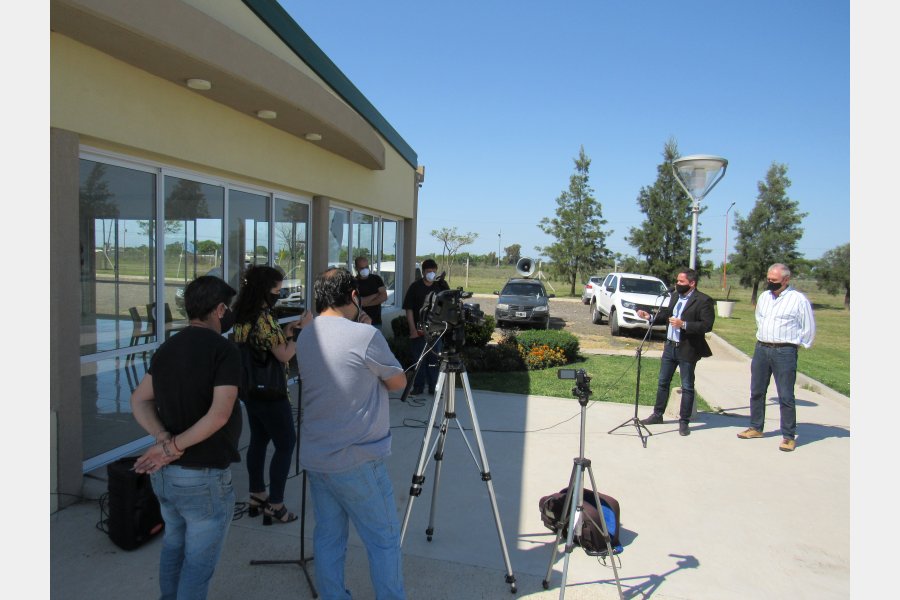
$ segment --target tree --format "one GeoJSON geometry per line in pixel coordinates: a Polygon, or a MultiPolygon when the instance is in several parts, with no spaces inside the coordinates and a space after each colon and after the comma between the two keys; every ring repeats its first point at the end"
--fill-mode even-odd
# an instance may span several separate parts
{"type": "Polygon", "coordinates": [[[848,243],[827,251],[816,263],[813,273],[819,285],[828,292],[832,294],[837,294],[844,290],[844,305],[846,309],[850,309],[850,244],[848,243]]]}
{"type": "Polygon", "coordinates": [[[460,248],[473,243],[477,238],[479,234],[470,232],[463,234],[459,234],[456,227],[449,228],[445,227],[439,230],[432,230],[430,234],[443,243],[442,256],[441,264],[445,266],[448,279],[451,277],[451,273],[454,256],[460,248]]]}
{"type": "Polygon", "coordinates": [[[504,259],[507,264],[516,265],[521,258],[521,244],[512,244],[504,249],[505,255],[504,259]]]}
{"type": "MultiPolygon", "coordinates": [[[[642,187],[637,198],[637,204],[646,217],[639,227],[632,227],[626,240],[645,259],[647,273],[668,281],[672,280],[680,269],[689,266],[691,246],[692,201],[678,183],[673,172],[672,164],[679,156],[676,139],[671,138],[665,143],[662,155],[664,160],[657,168],[657,179],[651,187],[642,187]]],[[[700,237],[698,224],[697,251],[697,270],[703,271],[701,256],[710,251],[701,247],[709,238],[700,237]]]]}
{"type": "Polygon", "coordinates": [[[751,303],[756,304],[760,282],[766,277],[769,265],[782,262],[792,268],[800,257],[796,245],[803,233],[800,223],[807,213],[798,212],[799,202],[791,200],[786,193],[792,182],[787,178],[787,165],[773,162],[767,172],[765,181],[758,182],[758,195],[756,204],[747,217],[743,218],[736,211],[734,229],[737,234],[734,253],[729,266],[740,275],[740,283],[745,286],[752,286],[751,303]]]}
{"type": "Polygon", "coordinates": [[[589,169],[591,161],[581,145],[578,158],[573,159],[576,168],[570,178],[569,187],[557,197],[556,217],[552,219],[544,217],[538,226],[543,232],[554,237],[557,241],[545,247],[539,248],[539,252],[550,258],[556,271],[570,286],[570,294],[575,296],[575,288],[580,280],[589,276],[608,261],[610,254],[605,242],[612,230],[603,231],[602,226],[608,222],[602,218],[602,206],[593,196],[594,191],[589,184],[589,169]]]}

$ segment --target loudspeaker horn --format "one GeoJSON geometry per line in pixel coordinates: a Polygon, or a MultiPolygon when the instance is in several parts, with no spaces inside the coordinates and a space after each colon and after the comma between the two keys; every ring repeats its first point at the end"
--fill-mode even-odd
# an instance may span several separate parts
{"type": "Polygon", "coordinates": [[[516,270],[519,275],[526,278],[531,277],[534,267],[534,261],[530,258],[524,257],[520,258],[516,265],[516,270]]]}

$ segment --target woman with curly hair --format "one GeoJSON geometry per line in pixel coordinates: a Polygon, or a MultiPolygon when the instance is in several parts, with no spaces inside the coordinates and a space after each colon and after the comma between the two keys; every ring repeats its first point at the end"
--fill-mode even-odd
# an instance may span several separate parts
{"type": "MultiPolygon", "coordinates": [[[[283,400],[263,401],[243,398],[247,413],[250,432],[250,440],[246,460],[249,478],[249,517],[264,515],[263,525],[270,525],[273,519],[280,523],[289,523],[299,518],[284,507],[284,492],[296,438],[290,401],[286,395],[283,400]],[[271,440],[275,450],[269,468],[269,488],[267,493],[264,476],[265,464],[268,445],[271,440]]],[[[280,295],[283,279],[282,272],[269,266],[255,265],[247,270],[234,306],[235,317],[234,342],[247,342],[256,351],[269,353],[285,366],[285,386],[287,382],[287,363],[296,353],[295,330],[312,320],[311,312],[307,311],[302,319],[288,323],[282,329],[272,311],[280,295]]]]}

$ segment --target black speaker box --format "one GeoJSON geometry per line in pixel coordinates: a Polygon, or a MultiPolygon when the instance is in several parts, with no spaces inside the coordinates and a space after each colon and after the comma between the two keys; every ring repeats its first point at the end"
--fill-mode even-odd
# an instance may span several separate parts
{"type": "Polygon", "coordinates": [[[108,483],[108,514],[107,529],[110,539],[122,549],[131,550],[137,548],[163,529],[164,523],[161,515],[159,503],[152,489],[149,475],[135,473],[132,469],[137,457],[126,457],[107,465],[108,483]]]}

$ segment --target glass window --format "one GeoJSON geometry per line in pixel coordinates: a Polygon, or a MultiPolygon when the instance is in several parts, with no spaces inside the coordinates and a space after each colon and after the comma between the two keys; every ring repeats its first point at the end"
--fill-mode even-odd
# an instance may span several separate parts
{"type": "Polygon", "coordinates": [[[81,260],[81,356],[154,341],[155,336],[147,329],[145,307],[153,299],[155,280],[155,238],[154,234],[156,186],[154,173],[82,159],[80,165],[79,210],[79,236],[81,260]]]}
{"type": "Polygon", "coordinates": [[[350,242],[349,211],[340,208],[330,207],[329,214],[328,263],[329,267],[339,267],[350,268],[350,242]]]}
{"type": "Polygon", "coordinates": [[[307,280],[307,245],[308,239],[309,205],[276,197],[274,215],[274,236],[273,245],[275,266],[279,267],[286,273],[282,286],[282,297],[295,308],[306,308],[306,296],[304,292],[304,286],[307,280]]]}
{"type": "MultiPolygon", "coordinates": [[[[164,228],[164,266],[165,328],[168,333],[187,324],[182,292],[187,283],[198,276],[208,274],[222,277],[224,206],[224,187],[172,176],[165,176],[164,228]]],[[[155,304],[150,307],[155,317],[155,304]]]]}
{"type": "Polygon", "coordinates": [[[378,265],[379,273],[384,281],[388,294],[388,300],[383,304],[387,307],[395,304],[396,276],[397,236],[398,229],[398,225],[396,221],[383,220],[381,228],[381,240],[380,259],[378,265]]]}
{"type": "Polygon", "coordinates": [[[354,247],[352,257],[354,259],[361,256],[367,258],[372,268],[376,268],[377,258],[377,222],[374,216],[354,211],[352,215],[353,227],[353,232],[352,239],[354,247]]]}
{"type": "Polygon", "coordinates": [[[240,279],[249,265],[268,264],[269,254],[268,196],[234,190],[229,191],[229,256],[227,281],[236,290],[240,289],[240,279]]]}

